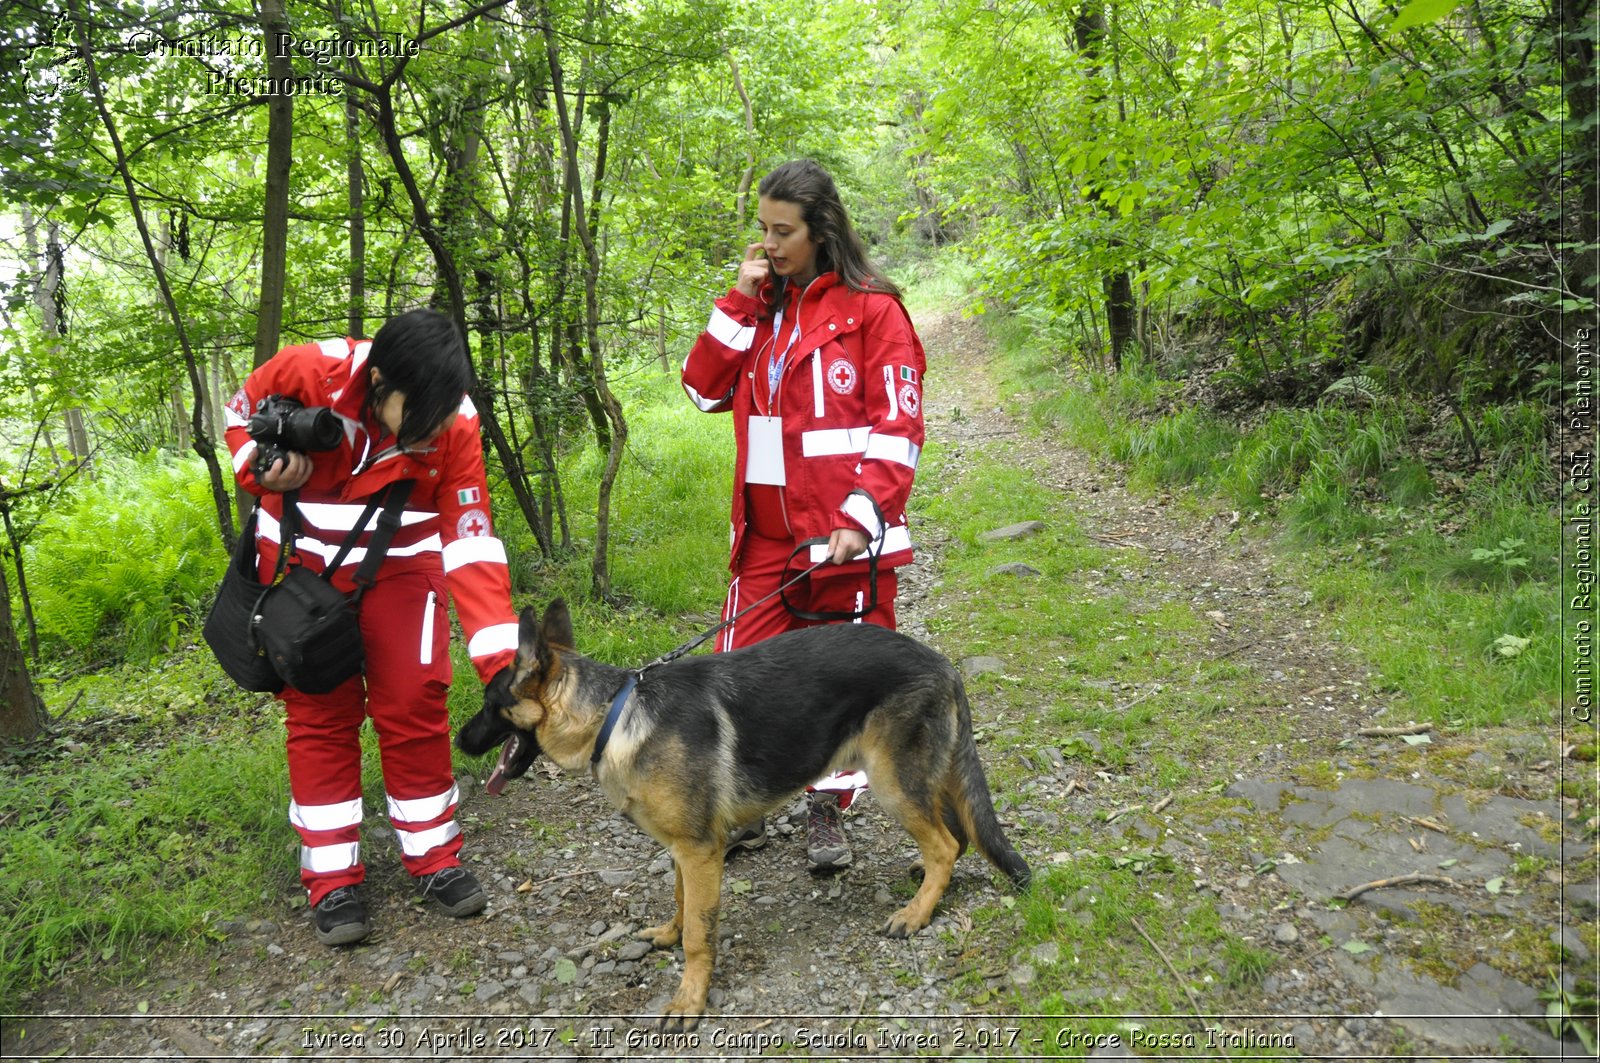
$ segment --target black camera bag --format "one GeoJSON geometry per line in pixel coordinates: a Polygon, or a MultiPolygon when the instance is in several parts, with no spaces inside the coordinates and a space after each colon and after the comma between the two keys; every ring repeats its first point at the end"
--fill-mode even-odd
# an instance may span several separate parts
{"type": "MultiPolygon", "coordinates": [[[[209,620],[206,638],[231,677],[246,689],[276,692],[286,684],[311,695],[330,692],[362,669],[364,656],[359,626],[359,600],[373,580],[400,521],[400,513],[415,483],[408,480],[392,484],[386,493],[374,496],[321,575],[287,561],[293,554],[298,525],[298,491],[285,492],[283,531],[279,563],[283,578],[269,587],[255,582],[253,570],[249,581],[255,588],[240,641],[226,647],[227,658],[242,659],[245,645],[274,671],[275,685],[249,685],[259,679],[253,670],[244,675],[236,672],[211,636],[209,620]],[[348,596],[330,582],[381,503],[384,508],[355,578],[356,592],[348,596]]],[[[235,564],[218,595],[219,604],[227,593],[229,581],[244,582],[235,564]]],[[[247,536],[252,565],[254,561],[254,534],[247,536]]],[[[229,623],[226,634],[241,630],[229,623]]],[[[254,519],[247,530],[254,532],[254,519]]]]}
{"type": "Polygon", "coordinates": [[[227,675],[244,690],[275,693],[283,687],[283,681],[255,638],[254,621],[263,599],[274,585],[257,580],[258,560],[256,546],[257,508],[250,513],[236,543],[228,568],[202,630],[203,637],[227,675]]]}
{"type": "MultiPolygon", "coordinates": [[[[383,494],[374,496],[322,574],[314,574],[301,565],[291,564],[283,579],[266,595],[255,623],[255,633],[280,677],[291,687],[308,694],[328,693],[359,672],[365,662],[359,624],[359,603],[373,579],[400,521],[400,513],[414,484],[410,480],[395,483],[383,494]],[[350,597],[332,585],[333,578],[381,502],[384,508],[355,578],[356,591],[350,597]]],[[[297,504],[297,491],[285,496],[285,515],[297,504]]]]}

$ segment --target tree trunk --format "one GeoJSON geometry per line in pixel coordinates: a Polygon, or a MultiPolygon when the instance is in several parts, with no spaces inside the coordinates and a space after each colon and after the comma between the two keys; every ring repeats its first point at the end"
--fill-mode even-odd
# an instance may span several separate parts
{"type": "Polygon", "coordinates": [[[118,131],[106,103],[87,23],[77,0],[71,0],[70,10],[75,25],[79,55],[83,62],[90,96],[108,136],[117,170],[129,202],[130,210],[164,303],[172,321],[189,376],[194,398],[190,422],[194,432],[193,447],[207,467],[220,532],[225,548],[231,553],[236,537],[232,502],[212,440],[203,429],[202,414],[204,403],[205,381],[187,334],[187,330],[172,293],[166,272],[161,266],[145,217],[141,199],[118,131]]]}
{"type": "MultiPolygon", "coordinates": [[[[347,335],[353,338],[365,336],[365,274],[364,173],[360,139],[360,112],[354,86],[347,86],[345,96],[345,126],[349,145],[347,162],[349,249],[349,300],[347,335]]],[[[353,46],[354,42],[347,25],[342,38],[353,46]]]]}
{"type": "MultiPolygon", "coordinates": [[[[1102,276],[1102,287],[1113,370],[1121,370],[1125,350],[1135,336],[1135,317],[1131,280],[1127,269],[1107,270],[1102,276]]],[[[1087,93],[1091,103],[1102,104],[1106,96],[1100,64],[1102,46],[1108,38],[1107,21],[1098,0],[1084,3],[1075,23],[1076,42],[1079,50],[1091,63],[1087,93]]],[[[1109,213],[1111,209],[1097,186],[1093,198],[1109,213]]],[[[1113,237],[1108,244],[1114,249],[1122,247],[1121,241],[1113,237]]]]}
{"type": "MultiPolygon", "coordinates": [[[[0,516],[3,520],[7,543],[12,554],[18,594],[22,610],[23,620],[27,634],[29,658],[37,665],[40,659],[40,650],[36,618],[27,586],[23,550],[24,542],[13,524],[10,505],[0,500],[0,516]]],[[[9,592],[0,603],[9,606],[9,592]]]]}
{"type": "MultiPolygon", "coordinates": [[[[38,222],[25,204],[22,209],[22,228],[28,255],[28,269],[35,272],[39,279],[32,296],[40,314],[41,329],[52,358],[60,357],[61,338],[64,332],[60,321],[62,298],[61,291],[64,263],[58,223],[53,220],[46,221],[46,240],[42,259],[37,236],[38,222]]],[[[74,405],[66,409],[63,416],[71,460],[74,465],[85,466],[84,471],[92,474],[90,447],[82,408],[74,405]]]]}
{"type": "MultiPolygon", "coordinates": [[[[927,179],[934,166],[932,152],[922,150],[909,157],[911,190],[919,212],[913,226],[920,238],[936,247],[948,242],[937,193],[929,184],[927,179]]],[[[924,133],[924,116],[926,108],[926,93],[919,89],[907,93],[907,103],[920,133],[924,133]]]]}
{"type": "Polygon", "coordinates": [[[0,564],[0,738],[19,741],[31,738],[38,734],[46,721],[44,706],[34,687],[13,621],[10,606],[10,594],[4,566],[0,564]]]}
{"type": "MultiPolygon", "coordinates": [[[[407,159],[393,104],[394,84],[404,67],[397,63],[383,84],[370,86],[378,104],[377,125],[387,153],[409,201],[417,231],[431,252],[448,304],[446,312],[456,324],[464,343],[470,343],[470,333],[466,323],[464,286],[455,257],[436,222],[407,159]]],[[[498,421],[492,393],[480,379],[474,388],[473,399],[479,414],[481,431],[488,445],[499,459],[525,521],[532,527],[537,519],[537,505],[522,469],[520,458],[510,446],[498,421]]]]}
{"type": "Polygon", "coordinates": [[[736,194],[734,217],[735,225],[741,227],[746,224],[748,199],[756,171],[756,152],[757,130],[750,98],[743,85],[737,60],[731,50],[725,50],[730,67],[733,85],[742,103],[744,117],[746,166],[742,173],[736,194]]]}
{"type": "MultiPolygon", "coordinates": [[[[599,600],[611,600],[608,554],[610,499],[619,472],[627,437],[627,425],[620,403],[609,389],[599,334],[598,282],[600,262],[594,236],[587,220],[578,157],[578,143],[563,92],[561,64],[548,6],[541,6],[540,19],[550,66],[551,83],[564,149],[566,179],[573,211],[574,227],[585,251],[585,333],[594,392],[602,405],[610,427],[607,461],[598,489],[595,548],[592,563],[592,596],[599,600]]],[[[604,177],[605,133],[609,127],[609,107],[602,112],[596,184],[604,177]]]]}
{"type": "MultiPolygon", "coordinates": [[[[1111,345],[1112,366],[1114,371],[1122,371],[1124,351],[1136,340],[1136,320],[1134,299],[1129,272],[1124,269],[1109,272],[1103,275],[1103,280],[1108,333],[1111,345]]],[[[1113,246],[1120,246],[1120,241],[1116,241],[1113,246]]]]}
{"type": "Polygon", "coordinates": [[[1600,227],[1597,223],[1597,210],[1600,206],[1600,189],[1594,161],[1600,151],[1600,132],[1597,128],[1595,77],[1596,34],[1594,0],[1565,0],[1560,9],[1559,45],[1563,87],[1568,109],[1567,128],[1574,131],[1575,143],[1564,159],[1577,186],[1577,247],[1569,251],[1565,267],[1567,290],[1594,301],[1597,297],[1596,275],[1600,272],[1600,227]]]}
{"type": "MultiPolygon", "coordinates": [[[[173,420],[174,440],[174,449],[179,453],[192,446],[192,435],[184,423],[185,413],[185,397],[182,379],[175,376],[168,391],[168,399],[173,420]]],[[[155,239],[157,261],[163,271],[168,269],[173,242],[173,235],[170,215],[159,218],[155,239]]],[[[205,418],[205,404],[201,403],[202,431],[205,418]]],[[[207,395],[210,389],[203,389],[200,394],[207,395]]]]}
{"type": "MultiPolygon", "coordinates": [[[[285,93],[268,95],[268,120],[261,281],[253,364],[259,368],[278,351],[282,323],[285,282],[289,202],[289,178],[293,144],[293,97],[285,93]]],[[[284,83],[294,79],[293,64],[276,42],[290,33],[284,0],[261,0],[261,22],[266,48],[266,71],[268,78],[284,83]]]]}

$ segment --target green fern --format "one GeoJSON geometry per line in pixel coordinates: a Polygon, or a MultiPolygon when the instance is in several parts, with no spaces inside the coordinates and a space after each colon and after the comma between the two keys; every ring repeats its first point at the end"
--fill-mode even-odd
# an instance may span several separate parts
{"type": "Polygon", "coordinates": [[[44,518],[25,551],[30,590],[43,651],[52,659],[94,652],[113,658],[144,660],[167,649],[186,626],[173,620],[201,606],[214,588],[227,561],[218,540],[209,488],[199,461],[151,458],[101,464],[97,480],[83,484],[44,518]]]}

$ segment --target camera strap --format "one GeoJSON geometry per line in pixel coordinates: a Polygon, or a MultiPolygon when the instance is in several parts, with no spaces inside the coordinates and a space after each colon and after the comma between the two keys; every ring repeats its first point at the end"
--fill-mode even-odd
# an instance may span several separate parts
{"type": "MultiPolygon", "coordinates": [[[[400,515],[415,484],[414,480],[402,480],[391,484],[384,497],[383,510],[379,516],[377,526],[369,542],[366,553],[353,579],[356,585],[355,600],[358,604],[363,593],[375,582],[376,573],[395,533],[401,525],[400,515]]],[[[368,515],[376,503],[376,498],[368,507],[357,530],[342,546],[334,567],[340,562],[353,544],[354,537],[365,524],[368,515]]]]}

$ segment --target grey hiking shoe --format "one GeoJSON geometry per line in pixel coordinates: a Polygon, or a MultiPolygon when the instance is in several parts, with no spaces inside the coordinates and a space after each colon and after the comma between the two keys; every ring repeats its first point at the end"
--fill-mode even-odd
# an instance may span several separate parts
{"type": "Polygon", "coordinates": [[[841,809],[836,795],[822,792],[812,792],[809,796],[808,839],[808,856],[813,871],[835,870],[849,866],[853,858],[849,844],[844,835],[841,809]]]}
{"type": "Polygon", "coordinates": [[[767,842],[765,818],[762,818],[734,829],[729,836],[726,848],[726,855],[730,855],[739,850],[754,850],[763,847],[767,842]]]}
{"type": "Polygon", "coordinates": [[[431,901],[447,914],[457,918],[477,914],[483,910],[487,902],[487,897],[475,876],[464,867],[457,865],[418,878],[419,892],[423,898],[431,901]]]}
{"type": "Polygon", "coordinates": [[[318,942],[330,946],[351,944],[366,938],[371,929],[366,910],[354,885],[336,888],[324,896],[311,910],[314,933],[318,942]]]}

